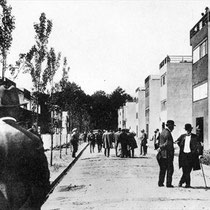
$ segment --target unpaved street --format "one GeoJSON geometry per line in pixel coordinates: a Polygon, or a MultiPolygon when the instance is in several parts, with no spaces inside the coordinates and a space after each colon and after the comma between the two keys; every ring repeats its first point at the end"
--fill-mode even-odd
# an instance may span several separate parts
{"type": "MultiPolygon", "coordinates": [[[[138,149],[136,149],[136,158],[119,158],[115,157],[113,148],[111,151],[111,157],[107,158],[101,153],[89,154],[89,146],[79,160],[58,186],[56,188],[42,208],[43,210],[56,209],[68,209],[83,210],[93,209],[97,210],[99,209],[110,210],[115,209],[124,210],[143,210],[172,209],[176,210],[187,209],[193,210],[204,209],[210,209],[210,189],[204,189],[204,182],[201,171],[192,172],[192,176],[191,185],[194,187],[190,189],[181,188],[177,187],[181,173],[177,165],[177,156],[174,161],[175,169],[173,180],[174,188],[158,187],[157,183],[159,170],[157,162],[155,158],[155,151],[150,147],[146,157],[139,157],[138,149]]],[[[210,183],[209,173],[209,168],[205,166],[205,171],[207,174],[207,183],[210,183]]]]}

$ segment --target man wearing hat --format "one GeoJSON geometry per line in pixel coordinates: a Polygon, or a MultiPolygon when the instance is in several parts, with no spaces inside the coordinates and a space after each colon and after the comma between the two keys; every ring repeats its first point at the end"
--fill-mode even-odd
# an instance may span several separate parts
{"type": "Polygon", "coordinates": [[[183,186],[181,185],[185,183],[186,183],[185,187],[188,188],[190,187],[190,174],[192,170],[198,170],[200,169],[199,156],[202,152],[202,147],[196,134],[191,133],[192,129],[193,129],[191,125],[192,124],[186,123],[185,126],[186,133],[181,135],[177,140],[176,142],[180,148],[179,157],[179,168],[182,168],[182,171],[183,173],[179,183],[179,187],[183,186]]]}
{"type": "Polygon", "coordinates": [[[42,144],[37,136],[23,128],[17,123],[19,117],[20,109],[19,111],[20,105],[17,90],[14,86],[7,89],[3,86],[0,86],[0,156],[0,209],[40,209],[41,206],[50,188],[48,163],[42,144]]]}
{"type": "Polygon", "coordinates": [[[160,187],[164,186],[164,181],[166,173],[167,173],[166,182],[166,186],[169,187],[173,187],[172,182],[172,177],[174,170],[173,162],[174,156],[174,145],[173,138],[171,134],[171,133],[174,129],[174,127],[175,125],[173,120],[168,120],[166,124],[167,127],[161,132],[160,137],[159,146],[158,151],[157,158],[160,168],[158,186],[160,187]]]}
{"type": "Polygon", "coordinates": [[[72,145],[73,149],[72,153],[72,157],[75,158],[76,154],[76,153],[78,150],[78,146],[79,138],[77,130],[77,128],[74,128],[72,131],[71,140],[70,141],[72,145]]]}

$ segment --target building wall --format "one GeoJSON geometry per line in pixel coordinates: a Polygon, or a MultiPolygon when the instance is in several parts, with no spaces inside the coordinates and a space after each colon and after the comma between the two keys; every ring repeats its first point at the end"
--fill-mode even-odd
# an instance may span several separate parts
{"type": "Polygon", "coordinates": [[[136,128],[136,102],[126,102],[125,107],[124,105],[124,109],[126,124],[126,129],[130,129],[130,130],[135,132],[136,128]]]}
{"type": "Polygon", "coordinates": [[[167,120],[167,108],[166,110],[167,104],[167,64],[165,64],[160,70],[160,116],[159,127],[160,131],[162,127],[162,122],[166,122],[167,120]],[[165,75],[165,84],[163,84],[162,79],[163,75],[165,75]],[[165,101],[165,106],[164,104],[165,101]]]}
{"type": "MultiPolygon", "coordinates": [[[[192,121],[194,129],[193,131],[196,132],[196,128],[198,125],[197,120],[202,118],[203,122],[203,126],[202,131],[203,135],[204,147],[205,150],[210,148],[210,141],[208,140],[210,137],[210,133],[208,132],[210,128],[208,111],[210,107],[209,100],[210,87],[209,84],[210,77],[209,70],[209,60],[210,52],[209,47],[207,47],[208,52],[207,53],[204,57],[200,58],[197,62],[193,63],[192,68],[192,90],[193,94],[192,99],[193,97],[192,110],[192,121]],[[207,87],[205,88],[199,89],[201,90],[196,93],[197,94],[201,96],[199,100],[193,100],[195,99],[195,90],[198,89],[203,86],[207,81],[207,87]]],[[[207,46],[210,46],[210,42],[208,36],[208,35],[210,31],[210,25],[209,21],[208,24],[203,24],[202,21],[205,17],[203,16],[199,21],[197,25],[201,25],[203,27],[199,27],[199,28],[193,36],[191,36],[190,43],[192,47],[192,51],[203,41],[207,38],[207,42],[208,42],[207,46]]]]}
{"type": "Polygon", "coordinates": [[[123,113],[123,108],[122,107],[118,109],[118,128],[123,128],[123,122],[124,118],[123,113]]]}
{"type": "Polygon", "coordinates": [[[171,119],[175,121],[176,126],[173,132],[173,136],[175,140],[176,139],[184,132],[184,125],[187,123],[192,123],[192,63],[168,63],[167,66],[167,120],[171,119]]]}
{"type": "Polygon", "coordinates": [[[150,96],[149,105],[150,109],[149,116],[149,129],[148,138],[151,139],[154,134],[154,132],[158,127],[159,129],[160,119],[160,76],[158,75],[153,75],[151,76],[150,85],[150,96]]]}
{"type": "Polygon", "coordinates": [[[136,110],[138,118],[136,120],[136,131],[137,137],[139,137],[141,132],[139,132],[143,129],[147,129],[145,127],[145,89],[143,88],[139,88],[137,92],[137,97],[136,110]]]}
{"type": "Polygon", "coordinates": [[[159,116],[160,110],[160,76],[158,75],[151,75],[145,79],[145,125],[146,131],[148,135],[148,138],[151,139],[154,133],[154,130],[158,128],[159,128],[159,122],[160,114],[159,116]]]}

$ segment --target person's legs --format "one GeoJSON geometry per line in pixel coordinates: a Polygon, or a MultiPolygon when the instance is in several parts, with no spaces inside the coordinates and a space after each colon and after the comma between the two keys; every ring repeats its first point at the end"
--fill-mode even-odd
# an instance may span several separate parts
{"type": "Polygon", "coordinates": [[[184,173],[186,173],[185,178],[186,176],[186,187],[190,187],[191,177],[190,179],[190,174],[192,170],[192,167],[190,166],[186,168],[186,172],[184,173]]]}
{"type": "Polygon", "coordinates": [[[140,155],[144,154],[143,153],[143,145],[141,143],[140,148],[140,155]]]}
{"type": "Polygon", "coordinates": [[[131,152],[131,156],[133,159],[134,155],[134,149],[132,149],[131,152]]]}
{"type": "Polygon", "coordinates": [[[172,178],[174,170],[173,161],[173,157],[168,157],[167,160],[167,185],[168,187],[172,186],[172,178]]]}
{"type": "Polygon", "coordinates": [[[160,167],[159,176],[158,186],[164,186],[164,183],[163,185],[164,181],[167,167],[167,160],[164,158],[160,158],[158,161],[160,167]]]}
{"type": "Polygon", "coordinates": [[[111,156],[110,155],[110,148],[107,148],[107,157],[111,156]]]}
{"type": "Polygon", "coordinates": [[[186,171],[185,173],[186,169],[183,165],[182,170],[182,174],[181,178],[179,182],[179,187],[183,186],[181,185],[184,184],[186,181],[186,175],[185,177],[186,173],[186,171]]]}

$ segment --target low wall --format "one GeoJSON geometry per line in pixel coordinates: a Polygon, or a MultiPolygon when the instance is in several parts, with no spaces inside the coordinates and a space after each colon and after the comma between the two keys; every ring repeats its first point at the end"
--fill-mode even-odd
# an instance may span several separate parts
{"type": "MultiPolygon", "coordinates": [[[[53,147],[60,146],[60,137],[61,139],[61,145],[68,143],[69,143],[70,139],[70,134],[66,135],[68,134],[54,134],[53,137],[53,147]]],[[[51,147],[51,135],[49,134],[45,134],[41,135],[42,137],[44,149],[50,149],[51,147]]]]}

